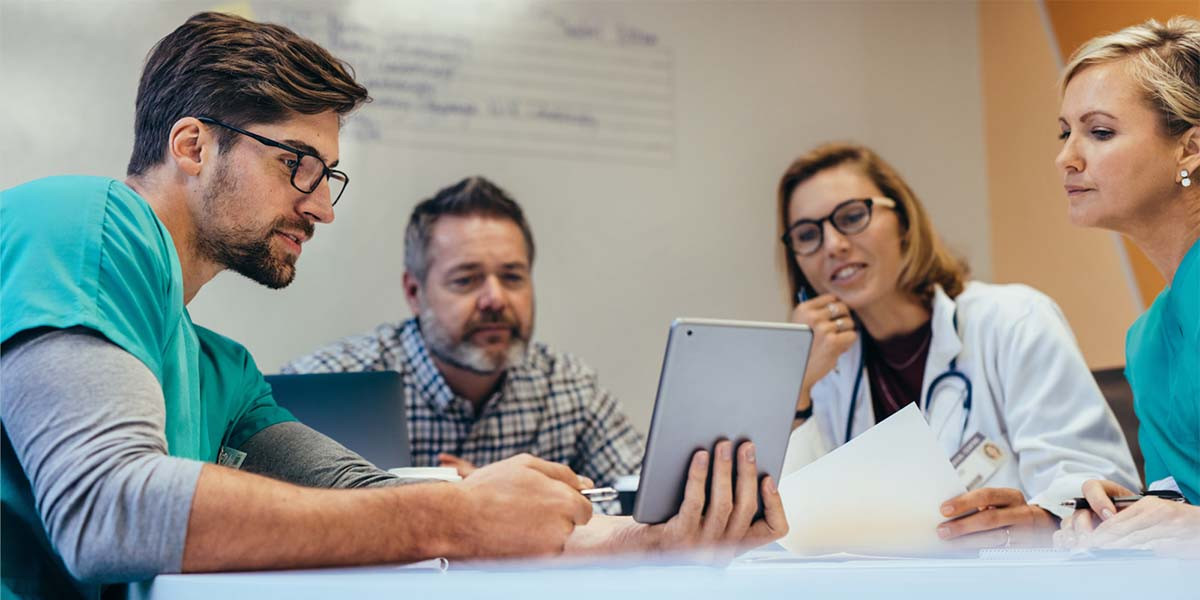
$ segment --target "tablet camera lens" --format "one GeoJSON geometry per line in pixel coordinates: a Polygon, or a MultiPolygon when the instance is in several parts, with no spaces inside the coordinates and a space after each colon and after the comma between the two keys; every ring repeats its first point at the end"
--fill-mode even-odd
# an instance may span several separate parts
{"type": "Polygon", "coordinates": [[[686,334],[689,336],[691,336],[693,333],[693,331],[691,330],[687,330],[686,334]]]}

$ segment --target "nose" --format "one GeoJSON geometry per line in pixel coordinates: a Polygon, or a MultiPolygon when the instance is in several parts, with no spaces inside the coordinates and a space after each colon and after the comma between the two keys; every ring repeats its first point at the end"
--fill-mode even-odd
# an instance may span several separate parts
{"type": "Polygon", "coordinates": [[[326,224],[331,223],[335,218],[329,184],[327,180],[321,183],[312,193],[304,194],[298,208],[303,215],[313,221],[326,224]]]}
{"type": "Polygon", "coordinates": [[[1075,146],[1074,136],[1068,136],[1062,147],[1055,158],[1055,164],[1064,174],[1072,172],[1079,172],[1083,170],[1083,162],[1075,146]]]}
{"type": "Polygon", "coordinates": [[[823,224],[823,246],[826,253],[830,256],[836,256],[844,253],[849,247],[849,243],[846,235],[839,231],[833,226],[832,221],[828,221],[823,224]]]}
{"type": "Polygon", "coordinates": [[[493,274],[486,277],[480,289],[479,295],[477,299],[477,308],[481,311],[500,311],[504,309],[506,304],[506,300],[504,296],[504,290],[498,277],[493,274]]]}

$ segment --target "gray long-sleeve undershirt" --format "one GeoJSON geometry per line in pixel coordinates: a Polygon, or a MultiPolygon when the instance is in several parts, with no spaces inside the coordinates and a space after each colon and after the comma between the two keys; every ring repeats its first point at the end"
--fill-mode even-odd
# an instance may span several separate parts
{"type": "MultiPolygon", "coordinates": [[[[165,405],[160,385],[145,364],[91,330],[76,328],[51,332],[5,344],[0,360],[0,419],[31,485],[37,508],[49,538],[74,576],[85,582],[131,581],[180,571],[191,503],[203,462],[168,456],[165,434],[165,405]]],[[[358,487],[397,484],[398,480],[327,437],[299,423],[281,423],[262,430],[243,444],[244,470],[311,487],[358,487]]]]}

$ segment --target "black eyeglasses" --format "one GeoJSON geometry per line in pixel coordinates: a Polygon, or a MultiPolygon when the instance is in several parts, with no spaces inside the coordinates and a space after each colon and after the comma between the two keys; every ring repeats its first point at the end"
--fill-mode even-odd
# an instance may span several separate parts
{"type": "Polygon", "coordinates": [[[349,178],[347,174],[339,170],[329,168],[322,159],[311,153],[231,125],[209,117],[196,117],[203,123],[220,126],[253,139],[267,146],[281,149],[295,154],[296,158],[291,165],[291,184],[298,190],[306,194],[314,192],[319,186],[322,180],[328,179],[330,187],[331,205],[336,205],[348,184],[349,178]]]}
{"type": "Polygon", "coordinates": [[[893,209],[897,206],[895,201],[886,197],[874,197],[872,198],[850,199],[838,204],[828,216],[817,220],[807,219],[800,220],[790,225],[781,240],[792,253],[799,255],[810,255],[818,251],[823,243],[823,223],[828,220],[838,232],[847,235],[857,234],[866,229],[870,222],[873,204],[893,209]]]}

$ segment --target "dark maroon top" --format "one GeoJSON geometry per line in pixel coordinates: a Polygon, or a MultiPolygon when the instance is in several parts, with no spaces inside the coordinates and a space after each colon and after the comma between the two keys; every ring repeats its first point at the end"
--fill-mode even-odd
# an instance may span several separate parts
{"type": "Polygon", "coordinates": [[[869,380],[876,423],[880,422],[910,403],[919,402],[926,362],[931,344],[932,333],[931,320],[914,331],[885,340],[873,340],[864,329],[859,331],[863,335],[867,376],[869,380]]]}

